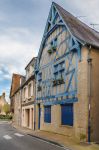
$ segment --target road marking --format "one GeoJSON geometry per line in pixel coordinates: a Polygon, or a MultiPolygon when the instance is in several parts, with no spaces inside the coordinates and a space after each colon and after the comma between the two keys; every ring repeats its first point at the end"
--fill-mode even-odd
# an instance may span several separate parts
{"type": "Polygon", "coordinates": [[[3,136],[3,138],[7,140],[9,140],[13,138],[8,135],[3,136]]]}
{"type": "Polygon", "coordinates": [[[13,134],[19,137],[23,137],[25,135],[23,135],[19,133],[17,133],[13,134]]]}
{"type": "Polygon", "coordinates": [[[8,125],[8,121],[0,121],[0,124],[4,124],[7,123],[8,125]]]}

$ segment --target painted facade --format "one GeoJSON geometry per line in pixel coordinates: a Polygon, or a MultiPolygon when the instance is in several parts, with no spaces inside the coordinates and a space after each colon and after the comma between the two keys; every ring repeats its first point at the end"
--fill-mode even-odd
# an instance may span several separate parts
{"type": "MultiPolygon", "coordinates": [[[[94,51],[97,53],[97,58],[99,58],[97,47],[99,48],[98,42],[94,43],[94,40],[99,41],[99,33],[97,36],[95,31],[94,31],[86,25],[81,22],[76,18],[66,11],[61,7],[55,3],[52,3],[45,29],[38,56],[38,61],[36,71],[36,128],[42,130],[55,132],[60,134],[64,134],[68,136],[75,137],[78,139],[88,141],[92,140],[94,141],[99,140],[99,133],[95,132],[98,130],[99,122],[97,122],[97,118],[94,113],[96,109],[96,114],[99,115],[99,109],[94,105],[98,104],[98,93],[94,92],[96,99],[93,98],[93,105],[91,102],[91,83],[92,81],[90,75],[92,59],[97,59],[89,53],[92,51],[92,47],[96,47],[94,51]],[[91,40],[87,35],[88,35],[93,38],[95,38],[91,40]],[[92,120],[91,114],[94,118],[92,120]],[[91,105],[92,109],[89,109],[91,105]],[[93,131],[91,130],[93,127],[93,131]],[[95,126],[94,124],[95,121],[95,126]]],[[[98,76],[99,70],[92,73],[96,73],[96,76],[98,76]]],[[[99,86],[98,82],[93,86],[99,86]]],[[[98,60],[94,60],[94,64],[95,62],[98,60]]]]}

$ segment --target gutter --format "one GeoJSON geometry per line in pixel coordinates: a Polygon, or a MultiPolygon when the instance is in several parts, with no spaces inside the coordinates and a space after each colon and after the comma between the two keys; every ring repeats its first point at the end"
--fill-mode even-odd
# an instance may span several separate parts
{"type": "Polygon", "coordinates": [[[91,75],[92,71],[92,58],[90,57],[91,47],[92,49],[91,44],[88,48],[88,56],[87,60],[88,64],[88,141],[90,144],[91,140],[91,91],[92,91],[91,89],[92,85],[91,87],[92,79],[92,73],[91,75]]]}

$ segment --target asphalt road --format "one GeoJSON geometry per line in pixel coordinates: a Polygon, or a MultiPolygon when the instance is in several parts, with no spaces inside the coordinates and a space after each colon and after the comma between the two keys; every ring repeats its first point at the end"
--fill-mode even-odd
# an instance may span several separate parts
{"type": "Polygon", "coordinates": [[[23,133],[21,133],[10,125],[9,123],[5,122],[0,122],[0,150],[65,150],[63,149],[68,150],[68,149],[63,148],[53,144],[47,142],[36,138],[34,137],[32,137],[23,133]]]}

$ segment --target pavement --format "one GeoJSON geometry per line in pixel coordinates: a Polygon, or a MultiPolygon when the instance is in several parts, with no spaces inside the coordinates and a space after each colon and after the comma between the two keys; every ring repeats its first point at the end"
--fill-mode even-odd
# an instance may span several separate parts
{"type": "Polygon", "coordinates": [[[12,123],[5,121],[0,121],[0,150],[70,150],[67,148],[65,148],[60,145],[56,144],[58,143],[53,143],[46,141],[45,141],[42,139],[37,138],[28,134],[22,130],[22,131],[17,128],[17,129],[10,124],[12,123]]]}
{"type": "Polygon", "coordinates": [[[89,143],[91,144],[85,143],[81,143],[72,138],[67,136],[54,133],[50,132],[42,131],[38,130],[34,131],[23,127],[18,127],[20,126],[13,125],[15,128],[24,133],[31,136],[32,137],[39,139],[40,139],[49,143],[55,144],[61,146],[66,149],[69,150],[99,150],[99,145],[98,145],[94,143],[89,143]]]}

